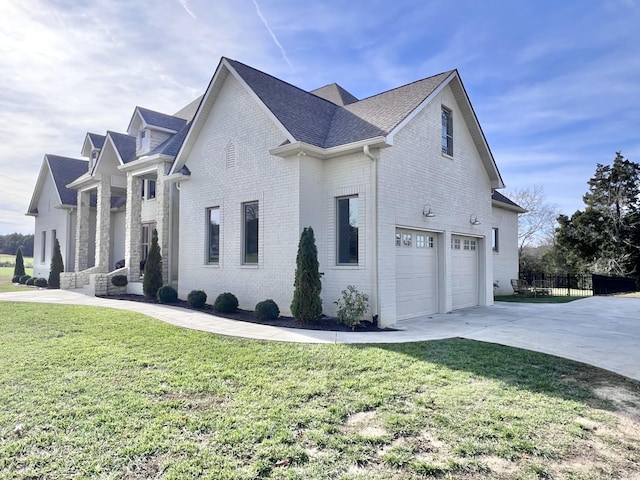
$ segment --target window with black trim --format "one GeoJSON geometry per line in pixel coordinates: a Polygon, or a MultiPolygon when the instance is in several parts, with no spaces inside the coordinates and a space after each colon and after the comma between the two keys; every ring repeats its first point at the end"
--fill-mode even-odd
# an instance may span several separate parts
{"type": "Polygon", "coordinates": [[[492,250],[495,254],[499,252],[499,229],[497,228],[492,228],[492,250]]]}
{"type": "Polygon", "coordinates": [[[442,106],[442,153],[449,156],[453,156],[453,116],[451,110],[450,110],[442,106]]]}
{"type": "Polygon", "coordinates": [[[243,264],[258,264],[259,230],[259,201],[244,203],[243,206],[243,264]]]}
{"type": "Polygon", "coordinates": [[[44,263],[46,259],[47,237],[46,231],[42,231],[41,238],[41,262],[44,263]]]}
{"type": "Polygon", "coordinates": [[[359,260],[358,244],[359,218],[359,199],[357,195],[353,196],[337,198],[337,265],[357,265],[359,260]]]}
{"type": "Polygon", "coordinates": [[[220,211],[219,207],[207,208],[207,263],[212,264],[219,264],[220,246],[220,211]]]}

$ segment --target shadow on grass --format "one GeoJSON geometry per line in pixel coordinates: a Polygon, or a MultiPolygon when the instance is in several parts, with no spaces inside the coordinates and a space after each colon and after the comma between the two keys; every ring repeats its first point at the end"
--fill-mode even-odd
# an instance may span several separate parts
{"type": "Polygon", "coordinates": [[[623,386],[640,394],[640,382],[596,367],[552,355],[496,344],[459,338],[402,344],[366,345],[355,346],[361,349],[378,348],[406,355],[416,359],[444,366],[454,370],[467,372],[476,376],[497,380],[506,385],[536,393],[553,396],[566,400],[582,402],[608,410],[615,410],[611,403],[597,396],[593,391],[599,386],[606,385],[623,386]]]}

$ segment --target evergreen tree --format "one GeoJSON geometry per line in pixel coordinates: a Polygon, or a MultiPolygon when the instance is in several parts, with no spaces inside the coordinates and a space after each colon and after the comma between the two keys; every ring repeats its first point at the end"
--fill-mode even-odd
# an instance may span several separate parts
{"type": "Polygon", "coordinates": [[[155,228],[152,234],[152,241],[146,261],[144,269],[143,288],[144,295],[150,298],[157,298],[157,291],[163,286],[162,269],[162,260],[158,239],[157,230],[155,228]]]}
{"type": "Polygon", "coordinates": [[[317,251],[314,234],[312,226],[304,229],[300,239],[296,261],[296,270],[294,286],[294,294],[291,306],[291,310],[294,317],[304,322],[308,322],[318,317],[322,312],[322,301],[320,296],[321,288],[321,274],[319,271],[319,265],[317,251]]]}
{"type": "Polygon", "coordinates": [[[64,270],[64,266],[60,248],[59,240],[56,237],[54,244],[54,250],[51,262],[50,268],[50,272],[48,280],[48,287],[54,289],[60,289],[60,275],[64,270]]]}
{"type": "Polygon", "coordinates": [[[582,197],[586,206],[584,211],[577,210],[570,218],[561,214],[558,220],[560,226],[557,231],[556,242],[560,248],[573,263],[583,262],[590,266],[590,270],[594,273],[618,275],[638,275],[640,271],[640,245],[637,241],[640,237],[640,164],[626,160],[618,151],[612,165],[597,164],[595,175],[589,180],[589,191],[582,197]]]}
{"type": "Polygon", "coordinates": [[[16,257],[14,271],[14,276],[21,276],[25,275],[25,272],[22,247],[18,247],[16,254],[16,257]]]}

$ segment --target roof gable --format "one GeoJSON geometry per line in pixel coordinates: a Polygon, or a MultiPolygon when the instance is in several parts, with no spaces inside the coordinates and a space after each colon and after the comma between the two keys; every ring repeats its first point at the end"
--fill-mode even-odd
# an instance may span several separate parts
{"type": "Polygon", "coordinates": [[[82,156],[90,157],[93,150],[101,150],[104,144],[105,136],[89,132],[85,135],[85,139],[81,151],[82,156]]]}
{"type": "Polygon", "coordinates": [[[128,134],[135,136],[139,130],[146,128],[158,129],[174,133],[179,131],[187,122],[187,120],[183,118],[166,114],[137,106],[135,109],[127,129],[128,134]]]}
{"type": "Polygon", "coordinates": [[[101,151],[99,156],[92,169],[91,175],[95,175],[103,159],[109,152],[113,152],[121,165],[134,161],[136,158],[136,138],[132,136],[116,132],[107,131],[104,147],[101,151]]]}
{"type": "Polygon", "coordinates": [[[340,106],[344,106],[358,101],[358,99],[339,85],[336,82],[311,91],[310,93],[329,101],[334,104],[340,106]]]}
{"type": "Polygon", "coordinates": [[[28,210],[28,214],[36,214],[40,195],[45,182],[49,177],[52,181],[58,194],[58,200],[60,204],[74,206],[77,202],[77,196],[75,190],[67,188],[66,185],[87,172],[88,166],[88,161],[48,154],[45,154],[43,161],[28,210]]]}

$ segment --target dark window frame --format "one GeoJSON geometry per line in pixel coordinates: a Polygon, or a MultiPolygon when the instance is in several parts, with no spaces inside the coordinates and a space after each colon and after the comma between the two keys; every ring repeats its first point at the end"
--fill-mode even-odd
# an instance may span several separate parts
{"type": "Polygon", "coordinates": [[[360,223],[359,200],[358,194],[336,198],[336,264],[344,266],[357,266],[359,263],[359,233],[360,223]]]}

